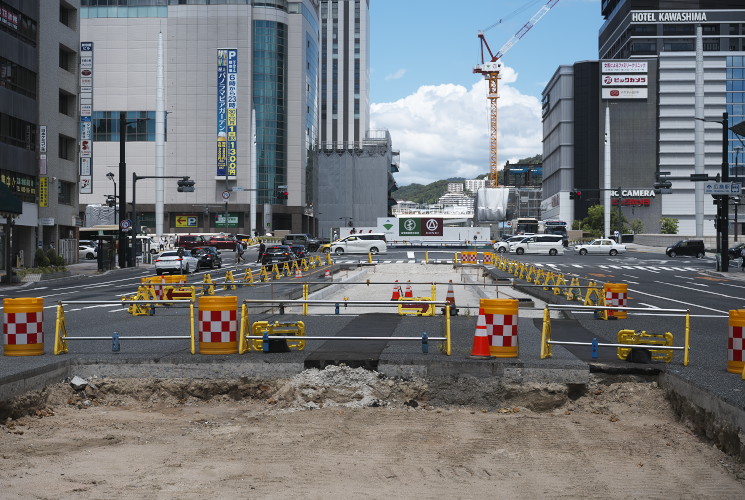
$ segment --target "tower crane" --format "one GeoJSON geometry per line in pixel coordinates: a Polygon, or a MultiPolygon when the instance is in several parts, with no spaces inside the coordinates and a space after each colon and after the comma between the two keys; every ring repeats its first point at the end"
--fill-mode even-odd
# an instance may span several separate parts
{"type": "Polygon", "coordinates": [[[473,73],[482,74],[488,82],[488,98],[490,102],[490,174],[489,178],[491,187],[498,187],[498,145],[497,134],[498,126],[497,115],[498,83],[503,65],[500,59],[560,0],[549,0],[508,42],[504,44],[496,54],[492,52],[487,42],[483,31],[479,32],[478,37],[481,43],[481,64],[475,66],[473,73]],[[487,60],[484,48],[491,59],[487,60]]]}

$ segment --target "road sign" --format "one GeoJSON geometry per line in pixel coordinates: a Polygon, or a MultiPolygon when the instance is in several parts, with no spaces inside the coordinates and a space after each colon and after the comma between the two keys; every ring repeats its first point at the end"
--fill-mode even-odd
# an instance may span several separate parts
{"type": "Polygon", "coordinates": [[[245,191],[245,187],[239,186],[235,186],[230,189],[234,192],[236,192],[245,191]]]}
{"type": "Polygon", "coordinates": [[[198,227],[198,216],[193,216],[184,215],[182,216],[176,216],[176,227],[198,227]]]}
{"type": "Polygon", "coordinates": [[[741,194],[741,183],[733,182],[709,182],[705,184],[705,194],[720,195],[737,195],[741,194]]]}
{"type": "Polygon", "coordinates": [[[222,198],[226,200],[228,200],[230,197],[230,191],[226,190],[222,192],[222,198]]]}
{"type": "Polygon", "coordinates": [[[120,226],[121,230],[129,230],[132,226],[132,221],[128,219],[127,219],[120,221],[120,226]]]}

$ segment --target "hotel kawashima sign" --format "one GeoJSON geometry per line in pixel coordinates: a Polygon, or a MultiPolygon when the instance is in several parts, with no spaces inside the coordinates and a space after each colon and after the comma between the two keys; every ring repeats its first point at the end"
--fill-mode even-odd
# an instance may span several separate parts
{"type": "Polygon", "coordinates": [[[734,20],[745,20],[745,15],[742,10],[719,10],[715,11],[689,10],[659,10],[655,11],[632,11],[630,22],[638,24],[663,24],[667,23],[676,24],[685,23],[730,22],[734,20]]]}

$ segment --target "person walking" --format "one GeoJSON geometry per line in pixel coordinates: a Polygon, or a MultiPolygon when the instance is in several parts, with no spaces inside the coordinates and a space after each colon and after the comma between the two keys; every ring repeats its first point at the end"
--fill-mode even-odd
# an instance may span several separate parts
{"type": "Polygon", "coordinates": [[[259,245],[257,260],[256,262],[259,263],[261,262],[262,258],[266,248],[264,241],[260,240],[259,239],[260,244],[259,245]]]}
{"type": "Polygon", "coordinates": [[[242,242],[238,241],[236,246],[236,250],[237,254],[236,263],[237,264],[241,262],[246,262],[246,260],[243,256],[245,250],[242,242]]]}

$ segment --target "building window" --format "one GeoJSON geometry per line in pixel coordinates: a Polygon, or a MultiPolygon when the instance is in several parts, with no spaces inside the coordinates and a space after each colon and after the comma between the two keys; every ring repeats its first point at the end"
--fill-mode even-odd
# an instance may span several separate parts
{"type": "Polygon", "coordinates": [[[28,69],[0,56],[0,87],[4,87],[28,97],[35,99],[37,95],[37,73],[28,69]]]}
{"type": "Polygon", "coordinates": [[[60,22],[71,29],[75,30],[76,26],[77,17],[77,13],[76,9],[62,1],[60,4],[59,18],[60,22]]]}
{"type": "Polygon", "coordinates": [[[65,90],[59,89],[59,112],[62,114],[73,117],[75,116],[76,109],[75,102],[75,96],[64,91],[65,90]]]}
{"type": "MultiPolygon", "coordinates": [[[[127,111],[125,118],[127,123],[126,128],[126,142],[150,142],[155,141],[155,111],[127,111]]],[[[118,142],[120,139],[120,111],[98,111],[93,113],[92,119],[93,129],[93,141],[104,142],[118,142]]],[[[167,118],[163,130],[167,129],[167,118]]]]}
{"type": "Polygon", "coordinates": [[[36,150],[36,125],[5,114],[0,113],[0,142],[34,151],[36,150]]]}
{"type": "Polygon", "coordinates": [[[75,184],[61,180],[57,182],[58,186],[58,203],[66,205],[73,205],[73,196],[75,184]]]}
{"type": "Polygon", "coordinates": [[[28,44],[33,47],[37,47],[37,22],[18,11],[3,1],[0,1],[0,6],[2,18],[0,22],[0,30],[28,44]]]}
{"type": "Polygon", "coordinates": [[[69,72],[74,72],[76,65],[76,56],[75,52],[68,48],[60,44],[59,47],[59,67],[69,72]]]}
{"type": "Polygon", "coordinates": [[[70,160],[74,160],[75,156],[76,144],[76,140],[74,139],[60,134],[58,138],[58,151],[59,149],[58,157],[62,159],[70,160]]]}

